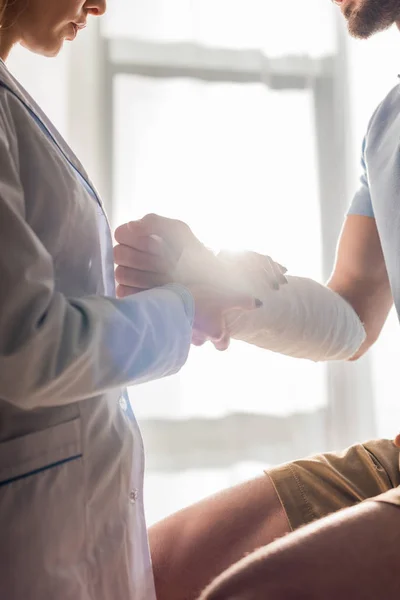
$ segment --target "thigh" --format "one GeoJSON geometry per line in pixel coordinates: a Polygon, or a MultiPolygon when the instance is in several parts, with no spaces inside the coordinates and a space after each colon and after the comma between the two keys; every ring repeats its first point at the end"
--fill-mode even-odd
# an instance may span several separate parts
{"type": "Polygon", "coordinates": [[[196,598],[201,591],[211,580],[225,569],[248,553],[291,531],[285,512],[269,477],[263,476],[224,491],[174,514],[149,529],[149,538],[158,600],[191,600],[196,598]]]}
{"type": "Polygon", "coordinates": [[[158,600],[193,600],[214,577],[247,554],[302,526],[336,511],[359,503],[368,498],[376,496],[400,484],[398,461],[399,451],[391,441],[381,440],[364,444],[358,444],[342,452],[323,454],[285,464],[272,469],[264,476],[225,491],[179,512],[158,523],[149,530],[149,536],[158,600]]]}
{"type": "Polygon", "coordinates": [[[400,543],[400,507],[382,502],[369,501],[326,517],[294,532],[245,558],[218,577],[201,596],[200,600],[321,600],[351,599],[356,600],[376,600],[382,598],[400,597],[399,551],[400,543]]]}

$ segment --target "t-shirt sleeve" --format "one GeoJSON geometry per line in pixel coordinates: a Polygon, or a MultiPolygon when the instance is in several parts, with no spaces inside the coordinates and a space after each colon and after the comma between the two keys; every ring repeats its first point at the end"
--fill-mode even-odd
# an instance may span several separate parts
{"type": "Polygon", "coordinates": [[[360,215],[374,218],[374,213],[372,205],[369,187],[365,158],[365,137],[364,139],[362,149],[362,154],[361,163],[362,171],[360,179],[360,184],[358,189],[354,196],[347,213],[349,215],[360,215]]]}

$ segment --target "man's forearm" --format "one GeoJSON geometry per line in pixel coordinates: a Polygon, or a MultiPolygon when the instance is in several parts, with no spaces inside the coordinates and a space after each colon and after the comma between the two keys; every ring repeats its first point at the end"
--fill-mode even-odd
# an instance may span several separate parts
{"type": "Polygon", "coordinates": [[[233,311],[227,315],[227,323],[232,337],[260,347],[291,356],[316,361],[343,360],[350,359],[357,351],[365,340],[366,334],[360,319],[350,304],[339,295],[328,288],[310,279],[295,277],[287,277],[288,283],[277,291],[272,290],[259,279],[249,283],[249,290],[263,301],[263,308],[248,313],[233,311]]]}
{"type": "Polygon", "coordinates": [[[227,314],[227,324],[231,337],[267,349],[294,357],[310,359],[315,361],[344,360],[352,358],[362,345],[366,337],[366,333],[362,323],[352,306],[338,294],[327,287],[309,279],[297,277],[286,277],[288,283],[277,290],[271,284],[270,259],[252,252],[247,252],[239,255],[223,252],[217,257],[199,243],[185,249],[175,271],[176,280],[187,284],[191,279],[210,282],[219,287],[247,293],[263,302],[263,306],[257,310],[248,312],[234,310],[227,314]]]}

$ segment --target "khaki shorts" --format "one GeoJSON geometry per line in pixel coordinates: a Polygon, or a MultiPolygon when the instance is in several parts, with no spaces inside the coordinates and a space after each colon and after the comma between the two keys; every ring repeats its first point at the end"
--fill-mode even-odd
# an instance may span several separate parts
{"type": "Polygon", "coordinates": [[[344,508],[350,507],[366,500],[373,500],[386,502],[400,506],[400,487],[399,450],[391,440],[378,440],[352,446],[343,452],[322,454],[285,464],[267,471],[270,477],[287,514],[292,530],[344,508]]]}

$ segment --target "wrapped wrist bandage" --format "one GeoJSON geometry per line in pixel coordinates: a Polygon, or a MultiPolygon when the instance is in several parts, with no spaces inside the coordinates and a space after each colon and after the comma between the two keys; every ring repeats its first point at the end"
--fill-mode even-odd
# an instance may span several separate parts
{"type": "Polygon", "coordinates": [[[226,320],[231,337],[266,349],[293,357],[310,359],[314,361],[345,360],[351,358],[361,346],[366,336],[364,328],[354,309],[339,295],[328,288],[310,279],[287,276],[287,285],[282,285],[279,290],[272,289],[271,282],[273,278],[269,268],[260,268],[260,263],[254,263],[253,257],[265,258],[252,252],[244,253],[240,259],[229,253],[222,253],[217,257],[204,247],[183,253],[176,271],[176,276],[179,281],[186,284],[190,281],[205,282],[222,288],[243,292],[261,300],[264,304],[261,308],[251,311],[232,310],[227,315],[226,320]]]}
{"type": "Polygon", "coordinates": [[[227,316],[228,328],[233,338],[261,347],[293,357],[310,359],[314,361],[345,360],[354,356],[366,337],[364,328],[356,312],[340,295],[310,279],[289,276],[287,285],[276,291],[266,288],[263,294],[259,288],[257,292],[263,303],[263,307],[255,311],[247,312],[230,311],[227,316]]]}

